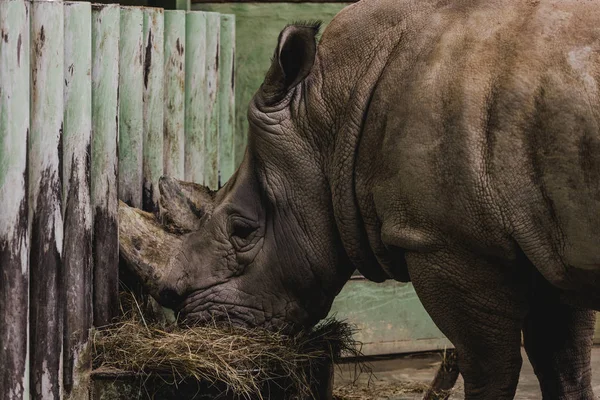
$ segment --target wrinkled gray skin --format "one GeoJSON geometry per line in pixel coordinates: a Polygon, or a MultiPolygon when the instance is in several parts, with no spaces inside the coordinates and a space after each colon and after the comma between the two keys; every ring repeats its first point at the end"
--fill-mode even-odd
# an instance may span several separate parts
{"type": "Polygon", "coordinates": [[[162,303],[176,307],[184,316],[201,320],[226,315],[236,323],[277,327],[287,323],[308,327],[327,315],[333,300],[356,267],[371,280],[411,280],[428,313],[457,348],[467,399],[513,399],[521,365],[520,336],[538,375],[545,399],[592,399],[590,361],[594,314],[586,308],[600,310],[600,97],[600,5],[595,1],[436,0],[364,0],[344,9],[330,24],[316,47],[314,26],[300,24],[287,27],[281,32],[270,71],[249,106],[249,143],[243,163],[206,209],[199,231],[187,235],[177,268],[160,282],[162,303]]]}

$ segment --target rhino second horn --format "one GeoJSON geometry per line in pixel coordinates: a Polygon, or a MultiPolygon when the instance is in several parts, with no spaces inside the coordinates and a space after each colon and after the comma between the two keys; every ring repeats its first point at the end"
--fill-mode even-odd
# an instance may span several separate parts
{"type": "Polygon", "coordinates": [[[182,246],[182,237],[178,234],[166,231],[153,214],[129,206],[123,202],[119,200],[119,246],[120,256],[126,265],[135,275],[139,277],[142,283],[151,295],[158,299],[161,291],[163,290],[174,267],[173,263],[182,246]]]}
{"type": "Polygon", "coordinates": [[[159,189],[160,193],[159,204],[159,214],[161,222],[169,231],[179,233],[185,233],[198,230],[200,227],[201,219],[204,214],[212,211],[214,192],[201,185],[189,182],[180,181],[170,177],[162,176],[159,181],[159,189]]]}

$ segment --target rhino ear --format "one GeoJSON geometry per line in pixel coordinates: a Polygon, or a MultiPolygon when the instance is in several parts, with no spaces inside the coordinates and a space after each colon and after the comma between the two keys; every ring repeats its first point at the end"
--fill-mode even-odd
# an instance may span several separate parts
{"type": "Polygon", "coordinates": [[[262,85],[261,90],[263,100],[268,104],[273,104],[283,99],[290,89],[294,87],[301,82],[307,77],[311,70],[315,60],[317,47],[316,38],[321,25],[320,21],[309,23],[298,23],[289,25],[282,30],[279,36],[277,45],[271,66],[262,85]]]}

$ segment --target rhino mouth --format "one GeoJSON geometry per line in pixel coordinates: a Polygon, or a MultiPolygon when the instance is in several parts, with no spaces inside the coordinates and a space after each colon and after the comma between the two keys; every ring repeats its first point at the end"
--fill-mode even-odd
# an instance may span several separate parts
{"type": "Polygon", "coordinates": [[[222,325],[228,327],[234,326],[249,329],[266,329],[283,333],[290,334],[302,330],[302,326],[283,315],[276,315],[262,308],[249,304],[253,302],[242,302],[239,298],[223,297],[219,290],[212,290],[196,290],[185,297],[174,309],[179,323],[190,326],[207,325],[222,325]]]}

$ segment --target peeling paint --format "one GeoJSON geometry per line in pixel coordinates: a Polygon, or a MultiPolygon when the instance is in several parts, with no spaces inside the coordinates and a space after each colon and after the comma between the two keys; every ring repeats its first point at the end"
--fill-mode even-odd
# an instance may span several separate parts
{"type": "Polygon", "coordinates": [[[92,324],[92,243],[91,232],[92,226],[90,184],[90,157],[92,121],[92,93],[91,74],[86,73],[91,69],[92,49],[89,45],[91,41],[91,7],[88,2],[65,3],[65,78],[69,83],[64,92],[65,103],[64,138],[63,176],[69,179],[63,181],[62,209],[65,229],[62,279],[65,285],[63,291],[64,314],[61,359],[61,370],[63,374],[61,389],[64,398],[71,398],[81,400],[88,398],[85,387],[79,387],[80,374],[89,374],[92,363],[82,364],[77,351],[87,343],[88,331],[92,324]],[[76,369],[78,362],[81,366],[76,369]]]}
{"type": "Polygon", "coordinates": [[[206,96],[204,128],[205,132],[204,143],[205,141],[204,166],[204,185],[214,190],[218,189],[219,181],[218,177],[219,165],[219,107],[218,103],[219,77],[220,29],[220,13],[206,13],[207,17],[206,27],[207,31],[206,52],[206,61],[205,65],[206,75],[206,85],[208,92],[206,96]]]}
{"type": "Polygon", "coordinates": [[[184,153],[185,135],[183,122],[185,118],[185,77],[183,69],[185,59],[183,49],[180,42],[185,40],[186,15],[185,11],[165,10],[164,15],[164,99],[164,119],[163,123],[164,149],[163,168],[164,174],[179,179],[184,179],[184,153]]]}
{"type": "Polygon", "coordinates": [[[38,387],[36,391],[38,397],[42,399],[51,399],[55,398],[54,392],[55,394],[57,391],[54,387],[53,382],[54,378],[52,373],[50,371],[46,361],[44,359],[42,369],[41,380],[38,387]]]}
{"type": "Polygon", "coordinates": [[[31,205],[33,209],[31,221],[31,244],[30,265],[32,279],[30,283],[30,296],[37,300],[30,304],[31,313],[35,316],[32,320],[32,328],[31,343],[32,351],[31,372],[33,385],[32,390],[32,398],[58,399],[59,380],[60,346],[62,341],[61,322],[62,314],[59,310],[60,298],[59,272],[61,268],[61,256],[54,233],[59,224],[62,232],[62,219],[56,220],[56,216],[60,216],[60,188],[58,184],[56,172],[47,170],[42,173],[41,185],[38,189],[40,193],[37,204],[31,205]]]}
{"type": "Polygon", "coordinates": [[[158,188],[158,182],[164,171],[163,161],[164,143],[163,131],[164,127],[164,62],[164,24],[163,11],[159,9],[144,9],[144,32],[146,53],[145,57],[144,70],[143,116],[144,124],[143,153],[143,181],[142,206],[145,211],[157,212],[159,195],[158,188]]]}
{"type": "Polygon", "coordinates": [[[31,320],[30,351],[31,396],[35,399],[60,399],[60,355],[62,339],[62,314],[59,310],[61,297],[60,280],[63,227],[61,208],[61,146],[63,115],[63,79],[55,79],[64,76],[64,19],[62,3],[34,2],[31,6],[31,34],[35,51],[31,52],[32,80],[31,95],[31,123],[29,147],[29,186],[30,190],[29,217],[31,239],[30,254],[30,297],[36,300],[30,303],[31,320]]]}
{"type": "Polygon", "coordinates": [[[150,67],[152,63],[152,39],[153,35],[151,30],[149,30],[147,36],[147,44],[145,48],[144,67],[144,87],[147,88],[148,86],[148,78],[150,71],[150,67]]]}
{"type": "Polygon", "coordinates": [[[92,240],[92,248],[95,255],[93,273],[93,316],[95,325],[100,326],[108,323],[118,310],[118,281],[118,253],[113,250],[118,247],[118,232],[116,224],[116,217],[118,210],[117,185],[119,120],[118,116],[119,92],[119,30],[114,28],[120,26],[120,7],[115,4],[94,7],[92,13],[92,74],[93,132],[91,150],[91,204],[93,215],[92,240]]]}
{"type": "Polygon", "coordinates": [[[176,46],[175,46],[180,57],[184,55],[184,50],[183,46],[182,46],[179,38],[177,38],[176,42],[176,46]]]}
{"type": "Polygon", "coordinates": [[[207,49],[208,36],[207,20],[207,13],[197,12],[191,12],[186,14],[185,91],[185,180],[192,182],[204,184],[206,172],[206,121],[208,113],[207,105],[207,69],[199,66],[206,66],[206,61],[209,56],[207,49]],[[203,32],[207,32],[207,35],[198,35],[194,32],[203,32]]]}
{"type": "Polygon", "coordinates": [[[19,217],[22,206],[22,199],[27,196],[27,176],[26,171],[27,147],[29,120],[29,58],[27,54],[23,58],[24,62],[22,66],[19,51],[15,55],[9,49],[21,46],[17,43],[24,37],[28,39],[29,35],[25,18],[26,6],[23,2],[1,3],[0,24],[3,30],[19,32],[17,42],[0,48],[0,79],[3,89],[0,93],[0,157],[3,161],[0,171],[0,198],[2,202],[2,211],[0,215],[0,238],[18,237],[19,217]]]}
{"type": "Polygon", "coordinates": [[[219,113],[219,185],[220,188],[231,176],[235,172],[234,158],[234,144],[235,104],[234,67],[235,41],[235,15],[225,15],[221,14],[220,41],[221,65],[219,69],[218,101],[219,113]]]}
{"type": "Polygon", "coordinates": [[[119,103],[119,167],[118,184],[119,198],[129,204],[138,208],[142,208],[143,162],[143,79],[143,58],[143,11],[138,8],[121,7],[119,51],[119,103]]]}
{"type": "Polygon", "coordinates": [[[29,19],[27,15],[28,2],[16,0],[8,2],[0,2],[0,30],[11,33],[5,36],[8,45],[0,44],[0,147],[0,203],[2,207],[0,214],[0,290],[3,299],[0,303],[0,356],[2,372],[0,379],[0,394],[8,400],[20,400],[29,398],[28,344],[29,264],[28,184],[27,153],[29,133],[29,19]]]}

